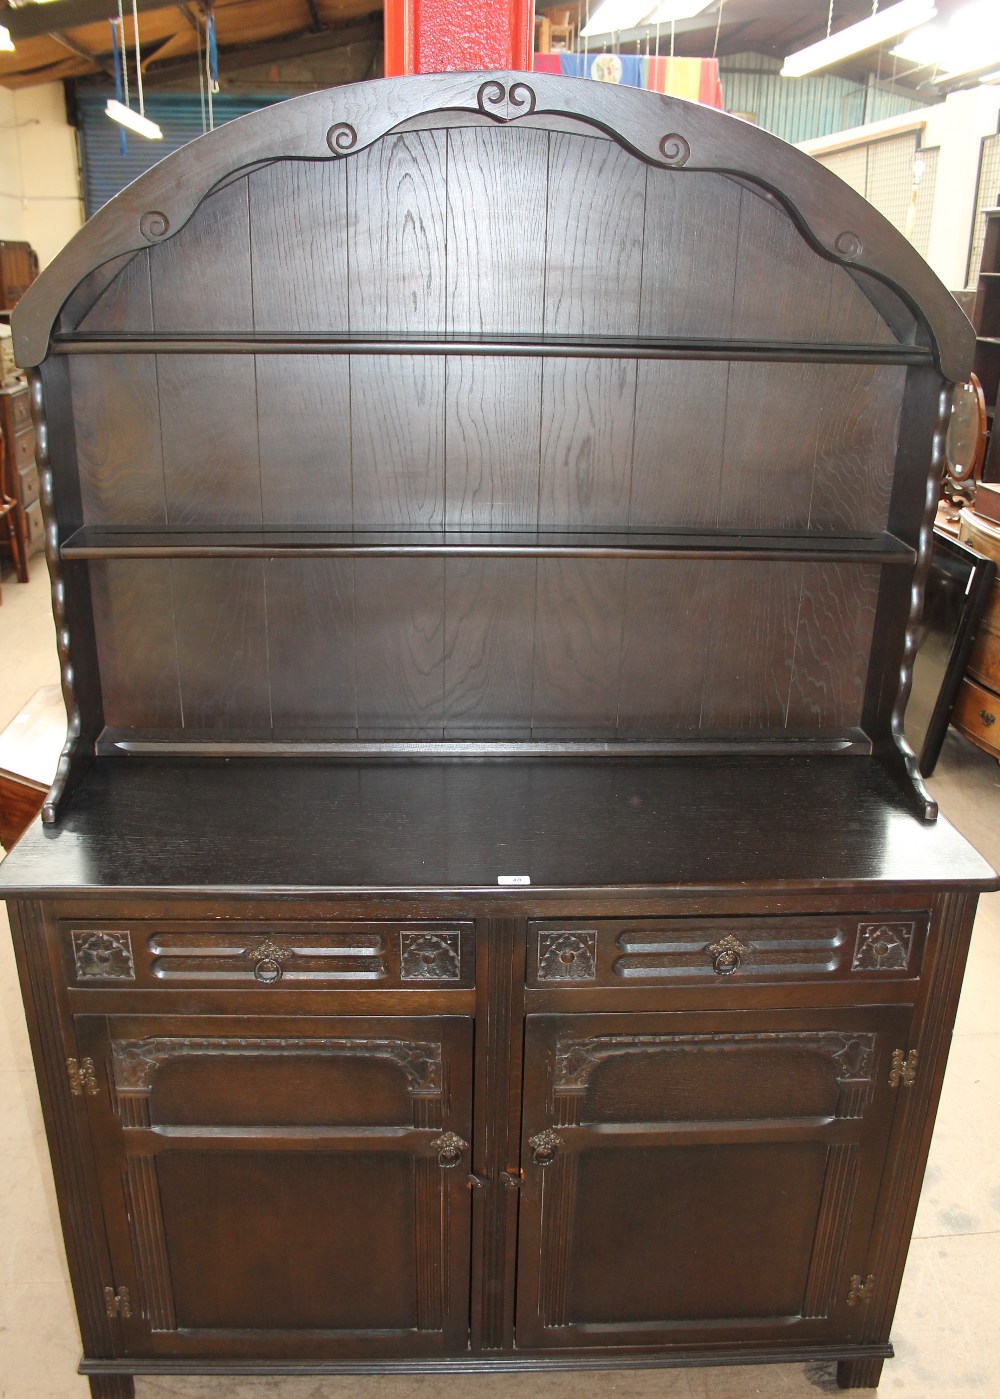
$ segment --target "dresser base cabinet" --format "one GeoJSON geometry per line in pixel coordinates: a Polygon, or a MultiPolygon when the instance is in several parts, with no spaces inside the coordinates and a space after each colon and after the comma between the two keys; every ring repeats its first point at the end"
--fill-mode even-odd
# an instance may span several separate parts
{"type": "Polygon", "coordinates": [[[94,1394],[125,1395],[135,1374],[314,1375],[829,1361],[845,1384],[874,1384],[885,1359],[978,895],[998,877],[938,813],[902,735],[953,386],[967,379],[976,337],[952,298],[902,235],[815,160],[741,121],[671,97],[541,74],[451,73],[347,85],[254,112],[178,150],[103,208],[24,294],[11,321],[16,357],[28,376],[38,495],[31,503],[50,572],[69,736],[41,814],[0,867],[0,895],[10,903],[85,1355],[94,1394]]]}
{"type": "Polygon", "coordinates": [[[496,900],[430,900],[352,904],[270,902],[264,918],[248,919],[246,902],[16,901],[11,909],[93,1394],[127,1393],[131,1374],[211,1373],[259,1375],[635,1366],[829,1359],[844,1385],[874,1384],[883,1358],[943,1070],[976,898],[897,891],[873,910],[826,898],[711,899],[700,918],[691,899],[658,898],[631,918],[602,897],[496,911],[496,900]],[[626,974],[647,958],[637,985],[626,974]]]}

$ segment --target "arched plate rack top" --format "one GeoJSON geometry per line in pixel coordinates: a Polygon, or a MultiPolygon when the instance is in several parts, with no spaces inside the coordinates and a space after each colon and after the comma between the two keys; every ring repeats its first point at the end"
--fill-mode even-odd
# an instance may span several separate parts
{"type": "Polygon", "coordinates": [[[973,328],[951,295],[903,235],[862,198],[812,158],[754,126],[697,103],[588,80],[499,72],[432,75],[377,80],[305,95],[238,119],[174,152],[117,196],[93,217],[24,295],[12,318],[15,356],[22,367],[34,367],[47,356],[55,320],[78,284],[104,263],[169,239],[183,227],[205,196],[248,167],[280,159],[339,159],[367,147],[394,130],[437,112],[500,123],[568,117],[602,131],[642,160],[663,168],[721,174],[751,182],[779,201],[817,251],[834,262],[881,280],[903,299],[926,328],[942,375],[957,383],[968,378],[975,342],[973,328]]]}

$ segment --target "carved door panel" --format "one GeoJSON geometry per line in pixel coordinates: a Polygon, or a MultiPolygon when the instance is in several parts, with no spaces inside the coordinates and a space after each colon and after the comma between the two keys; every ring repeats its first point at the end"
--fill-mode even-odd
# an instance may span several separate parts
{"type": "Polygon", "coordinates": [[[121,1320],[128,1355],[307,1357],[419,1356],[462,1351],[468,1346],[471,1086],[471,1021],[464,1017],[293,1019],[79,1017],[78,1044],[94,1065],[88,1105],[101,1172],[116,1287],[128,1289],[121,1320]]]}
{"type": "Polygon", "coordinates": [[[905,1045],[909,1008],[713,1015],[541,1015],[528,1018],[522,1162],[524,1177],[519,1244],[517,1340],[521,1347],[700,1344],[738,1340],[750,1345],[799,1336],[803,1342],[850,1338],[865,1303],[850,1295],[852,1274],[864,1281],[866,1252],[896,1094],[889,1082],[893,1049],[905,1045]]]}

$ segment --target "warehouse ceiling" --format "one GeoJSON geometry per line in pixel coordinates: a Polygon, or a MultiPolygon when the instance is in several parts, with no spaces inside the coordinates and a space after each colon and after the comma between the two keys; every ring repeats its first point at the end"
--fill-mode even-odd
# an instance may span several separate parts
{"type": "MultiPolygon", "coordinates": [[[[375,0],[195,0],[165,5],[161,0],[137,0],[144,80],[148,85],[197,79],[205,15],[215,15],[220,73],[232,75],[251,67],[312,56],[357,43],[378,45],[382,35],[382,13],[375,0]]],[[[0,53],[0,84],[12,88],[68,79],[106,78],[114,76],[110,19],[118,14],[118,0],[23,0],[0,5],[0,23],[10,31],[15,51],[0,53]]],[[[694,19],[659,26],[660,51],[693,56],[756,53],[778,59],[826,35],[831,0],[724,0],[715,3],[694,19]]],[[[889,46],[838,65],[835,72],[860,80],[871,74],[905,92],[931,100],[949,87],[969,83],[939,82],[935,73],[892,58],[889,46]]],[[[832,0],[834,32],[870,15],[872,0],[832,0]]],[[[616,44],[622,51],[647,52],[654,40],[650,30],[619,36],[616,44]]],[[[567,7],[584,24],[598,2],[582,0],[567,7]]],[[[937,0],[939,14],[945,19],[962,0],[937,0]]],[[[126,0],[125,37],[132,43],[131,0],[126,0]]]]}

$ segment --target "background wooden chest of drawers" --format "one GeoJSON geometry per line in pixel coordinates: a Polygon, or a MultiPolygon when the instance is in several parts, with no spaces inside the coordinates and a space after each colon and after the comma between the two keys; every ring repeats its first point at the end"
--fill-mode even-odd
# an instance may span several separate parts
{"type": "Polygon", "coordinates": [[[28,554],[38,554],[44,547],[44,532],[39,495],[39,481],[35,458],[35,433],[31,418],[29,390],[25,384],[20,383],[12,387],[0,388],[0,426],[6,446],[6,480],[9,493],[14,496],[23,515],[28,554]]]}
{"type": "MultiPolygon", "coordinates": [[[[975,744],[1000,759],[1000,583],[994,583],[992,595],[987,604],[952,717],[954,726],[975,744]]],[[[1000,564],[1000,528],[968,510],[962,510],[959,539],[1000,564]]]]}

